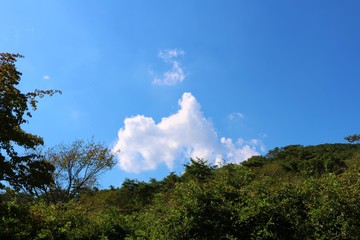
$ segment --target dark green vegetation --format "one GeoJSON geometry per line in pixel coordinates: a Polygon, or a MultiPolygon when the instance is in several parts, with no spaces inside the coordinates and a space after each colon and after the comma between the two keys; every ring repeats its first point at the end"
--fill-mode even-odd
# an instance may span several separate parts
{"type": "MultiPolygon", "coordinates": [[[[15,189],[26,188],[33,186],[38,186],[51,183],[51,172],[53,168],[48,162],[40,160],[37,154],[31,153],[20,155],[15,149],[24,149],[26,150],[33,149],[43,144],[43,139],[40,137],[27,132],[23,130],[22,125],[28,122],[27,118],[31,118],[31,113],[29,108],[36,111],[38,100],[46,95],[52,95],[61,91],[51,90],[36,90],[32,92],[22,93],[16,86],[20,83],[21,73],[16,69],[15,64],[17,58],[23,58],[18,54],[1,53],[0,56],[0,181],[5,181],[12,185],[15,189]]],[[[0,189],[5,186],[0,183],[0,189]]]]}
{"type": "Polygon", "coordinates": [[[360,152],[359,135],[353,135],[346,138],[350,144],[326,144],[315,146],[305,146],[295,145],[272,149],[266,156],[256,156],[240,164],[228,164],[218,168],[209,164],[204,159],[192,159],[184,167],[184,173],[180,175],[171,173],[162,180],[152,179],[148,182],[127,179],[118,187],[100,190],[96,188],[99,174],[115,166],[114,157],[108,148],[93,141],[76,141],[69,145],[62,144],[47,150],[40,150],[39,146],[43,143],[41,138],[21,130],[21,125],[27,122],[23,116],[31,117],[27,107],[36,105],[36,98],[55,91],[40,91],[24,94],[14,87],[19,83],[21,73],[16,71],[14,61],[20,55],[2,54],[0,58],[0,169],[1,192],[0,197],[0,239],[168,239],[360,239],[360,152]],[[19,151],[23,148],[28,151],[19,151]]]}
{"type": "Polygon", "coordinates": [[[185,166],[185,171],[181,176],[171,173],[165,178],[159,181],[153,179],[148,182],[143,182],[127,179],[120,187],[101,190],[94,188],[84,188],[75,198],[58,201],[48,201],[46,195],[35,197],[8,190],[1,195],[0,204],[1,217],[0,234],[1,239],[357,239],[360,233],[360,144],[325,144],[316,146],[289,146],[272,150],[265,157],[254,157],[240,165],[229,164],[217,169],[198,158],[185,166]]]}

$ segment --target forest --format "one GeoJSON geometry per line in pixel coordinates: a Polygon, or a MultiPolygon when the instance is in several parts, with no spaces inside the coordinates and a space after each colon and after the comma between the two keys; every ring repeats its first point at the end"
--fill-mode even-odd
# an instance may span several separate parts
{"type": "Polygon", "coordinates": [[[93,139],[85,140],[77,140],[70,144],[60,144],[48,149],[41,148],[44,143],[41,137],[27,132],[21,127],[29,121],[41,97],[62,93],[57,90],[37,90],[25,94],[17,88],[22,75],[15,67],[16,59],[23,57],[17,54],[1,53],[0,58],[0,214],[0,239],[186,239],[358,239],[360,235],[360,135],[355,134],[345,137],[347,144],[323,144],[312,146],[293,145],[275,148],[262,156],[254,156],[239,164],[226,164],[216,166],[201,158],[189,159],[182,174],[171,173],[161,180],[152,179],[147,182],[127,178],[119,187],[112,186],[107,189],[97,189],[97,183],[100,175],[114,167],[116,161],[110,149],[93,139]]]}

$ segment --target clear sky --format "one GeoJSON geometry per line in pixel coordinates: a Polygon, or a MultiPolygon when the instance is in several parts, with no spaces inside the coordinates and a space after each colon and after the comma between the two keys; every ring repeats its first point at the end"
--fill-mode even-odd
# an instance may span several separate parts
{"type": "Polygon", "coordinates": [[[48,147],[61,143],[69,143],[76,139],[95,139],[120,152],[118,156],[119,165],[101,178],[102,187],[119,186],[125,178],[147,180],[152,177],[161,179],[173,170],[179,173],[189,157],[203,157],[215,163],[225,162],[240,162],[253,154],[264,154],[271,149],[292,144],[312,145],[324,143],[344,142],[343,136],[360,132],[359,92],[360,86],[360,2],[356,0],[338,1],[307,1],[177,0],[117,0],[97,1],[1,0],[0,52],[20,53],[26,57],[18,62],[18,68],[23,74],[21,88],[25,91],[36,89],[60,89],[64,94],[42,99],[26,129],[43,137],[48,147]]]}

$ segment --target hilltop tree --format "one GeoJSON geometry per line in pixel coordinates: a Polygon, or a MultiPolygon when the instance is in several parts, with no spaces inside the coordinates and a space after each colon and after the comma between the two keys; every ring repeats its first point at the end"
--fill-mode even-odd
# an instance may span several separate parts
{"type": "Polygon", "coordinates": [[[191,179],[196,180],[202,182],[207,180],[213,176],[214,171],[216,167],[210,164],[205,160],[200,158],[195,158],[197,159],[190,158],[190,163],[185,164],[185,171],[183,175],[182,176],[183,179],[191,179]]]}
{"type": "Polygon", "coordinates": [[[345,137],[344,139],[351,143],[360,142],[360,134],[353,134],[355,135],[350,135],[345,137]]]}
{"type": "MultiPolygon", "coordinates": [[[[16,87],[20,82],[22,74],[17,70],[15,65],[17,58],[22,58],[23,56],[18,54],[0,53],[0,182],[6,181],[15,188],[19,189],[27,185],[37,186],[51,182],[51,178],[52,166],[48,162],[40,160],[38,155],[34,154],[19,154],[19,151],[33,149],[38,146],[43,144],[43,139],[39,136],[27,132],[21,127],[28,122],[28,118],[31,118],[31,110],[35,111],[37,108],[38,98],[42,98],[46,95],[52,95],[61,91],[55,90],[36,90],[32,92],[24,93],[16,87]]],[[[1,183],[0,188],[5,187],[1,183]]]]}

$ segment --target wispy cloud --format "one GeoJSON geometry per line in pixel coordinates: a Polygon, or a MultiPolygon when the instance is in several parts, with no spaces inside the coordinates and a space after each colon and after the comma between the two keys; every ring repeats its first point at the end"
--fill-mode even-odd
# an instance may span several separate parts
{"type": "Polygon", "coordinates": [[[160,58],[166,62],[171,62],[172,60],[173,59],[178,57],[181,56],[185,55],[185,52],[183,50],[179,49],[168,49],[164,50],[160,50],[158,56],[160,58]]]}
{"type": "Polygon", "coordinates": [[[50,80],[50,76],[48,75],[44,75],[43,78],[43,80],[47,81],[50,80]]]}
{"type": "Polygon", "coordinates": [[[246,141],[242,139],[238,139],[234,142],[231,138],[219,138],[217,133],[209,120],[205,118],[201,110],[201,106],[196,99],[191,93],[184,93],[179,103],[179,109],[177,113],[164,118],[157,124],[152,118],[139,115],[124,119],[124,127],[119,130],[117,144],[112,148],[117,154],[120,167],[125,171],[138,172],[156,169],[159,164],[165,163],[169,169],[173,169],[175,160],[193,157],[197,157],[206,159],[216,164],[220,164],[224,161],[229,162],[238,163],[245,160],[251,156],[259,154],[257,148],[262,146],[261,140],[246,141]]]}
{"type": "Polygon", "coordinates": [[[228,119],[231,121],[244,119],[246,117],[241,113],[237,112],[233,112],[235,113],[232,113],[228,115],[228,119]]]}
{"type": "Polygon", "coordinates": [[[161,77],[157,77],[152,69],[150,72],[154,76],[153,83],[153,84],[158,85],[166,85],[171,86],[176,84],[185,80],[186,76],[186,75],[180,63],[177,59],[179,57],[185,55],[184,51],[180,49],[168,49],[164,50],[161,50],[158,55],[158,57],[168,64],[171,65],[171,69],[163,73],[161,77]]]}

